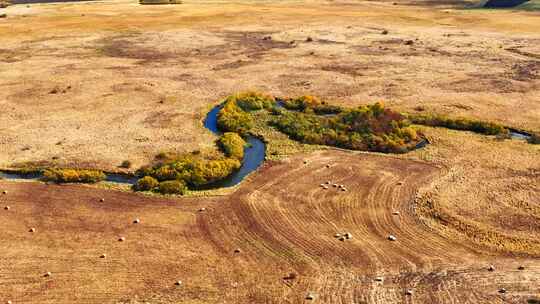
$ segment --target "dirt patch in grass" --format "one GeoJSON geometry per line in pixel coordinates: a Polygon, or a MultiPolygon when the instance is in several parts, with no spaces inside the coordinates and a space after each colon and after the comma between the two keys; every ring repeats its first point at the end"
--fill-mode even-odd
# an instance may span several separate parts
{"type": "Polygon", "coordinates": [[[247,32],[229,31],[222,34],[227,41],[232,44],[229,48],[240,50],[242,55],[252,59],[259,59],[272,50],[277,49],[290,49],[295,47],[295,44],[290,41],[279,41],[271,38],[271,32],[247,32]]]}

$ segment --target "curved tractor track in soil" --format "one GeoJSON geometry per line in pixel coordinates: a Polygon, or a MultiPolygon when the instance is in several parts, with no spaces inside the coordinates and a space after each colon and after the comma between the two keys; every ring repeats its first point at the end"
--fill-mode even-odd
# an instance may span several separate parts
{"type": "Polygon", "coordinates": [[[0,266],[0,300],[10,299],[15,303],[342,303],[525,303],[540,292],[540,266],[537,259],[511,257],[484,250],[468,240],[447,239],[432,231],[419,220],[413,209],[417,192],[443,173],[442,169],[425,163],[385,156],[329,150],[291,158],[283,162],[268,162],[233,194],[221,197],[173,199],[91,188],[80,185],[50,185],[20,182],[0,182],[8,194],[0,195],[0,204],[12,206],[10,210],[0,212],[1,249],[0,266]],[[347,192],[331,186],[327,190],[319,185],[327,181],[344,185],[347,192]],[[333,235],[347,232],[352,234],[352,239],[340,241],[333,235]],[[315,295],[315,302],[304,299],[309,291],[315,295]],[[491,263],[497,268],[492,273],[486,269],[491,263]],[[396,242],[386,239],[391,234],[397,237],[396,242]],[[51,277],[42,277],[47,270],[53,272],[51,277]],[[141,223],[133,224],[133,218],[141,218],[141,223]],[[499,288],[507,288],[507,294],[499,293],[499,288]],[[119,236],[126,237],[124,242],[117,242],[119,236]],[[28,232],[29,227],[36,227],[35,233],[28,232]],[[182,279],[181,288],[173,284],[182,279]],[[518,265],[525,265],[525,270],[517,270],[518,265]]]}

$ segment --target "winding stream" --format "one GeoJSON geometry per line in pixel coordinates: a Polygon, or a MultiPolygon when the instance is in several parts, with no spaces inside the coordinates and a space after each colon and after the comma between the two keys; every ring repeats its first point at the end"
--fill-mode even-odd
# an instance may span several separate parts
{"type": "MultiPolygon", "coordinates": [[[[263,141],[256,137],[252,136],[248,136],[246,139],[247,144],[244,150],[244,156],[242,164],[239,170],[236,171],[224,179],[207,185],[200,189],[210,189],[227,187],[231,187],[238,184],[249,174],[254,171],[264,162],[265,158],[266,146],[263,141]]],[[[28,174],[24,174],[6,170],[4,171],[0,171],[0,177],[5,179],[18,180],[37,180],[41,179],[43,175],[39,173],[28,174]]],[[[208,113],[204,123],[205,128],[217,135],[221,135],[217,125],[217,118],[221,105],[215,107],[208,113]]],[[[106,177],[105,181],[123,184],[133,185],[138,179],[137,177],[124,174],[110,173],[105,173],[106,177]]]]}
{"type": "MultiPolygon", "coordinates": [[[[238,171],[236,171],[224,179],[207,185],[199,189],[212,189],[230,187],[237,185],[248,175],[257,169],[265,161],[266,145],[262,140],[254,136],[248,136],[246,139],[247,144],[244,150],[244,156],[242,165],[238,171]]],[[[217,123],[217,117],[222,105],[218,105],[210,111],[204,121],[204,127],[219,136],[223,133],[219,131],[217,123]]],[[[24,174],[6,170],[0,172],[0,177],[9,180],[39,180],[43,174],[24,174]]],[[[138,178],[130,175],[113,173],[106,173],[106,181],[122,184],[132,185],[136,182],[138,178]]],[[[525,132],[513,129],[509,129],[511,138],[522,140],[528,140],[532,135],[525,132]]],[[[416,148],[421,148],[430,143],[426,140],[419,143],[416,148]]]]}

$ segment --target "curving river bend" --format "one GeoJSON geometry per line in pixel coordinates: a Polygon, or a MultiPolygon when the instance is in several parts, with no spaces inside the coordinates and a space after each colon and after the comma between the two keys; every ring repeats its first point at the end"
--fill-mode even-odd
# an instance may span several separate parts
{"type": "MultiPolygon", "coordinates": [[[[264,142],[258,138],[253,136],[249,136],[244,140],[248,143],[244,149],[244,156],[242,164],[239,170],[236,171],[223,180],[207,185],[200,189],[209,189],[231,187],[238,184],[248,175],[259,167],[265,161],[266,146],[264,142]]],[[[211,110],[207,115],[204,121],[204,127],[217,135],[221,135],[217,125],[217,116],[222,106],[218,105],[211,110]]],[[[42,174],[23,174],[11,171],[0,171],[0,177],[13,180],[39,180],[42,176],[42,174]]],[[[106,173],[106,181],[116,183],[132,185],[137,181],[138,177],[122,174],[110,173],[106,173]]]]}
{"type": "MultiPolygon", "coordinates": [[[[259,138],[250,135],[244,140],[248,143],[244,149],[244,156],[242,165],[238,171],[236,171],[224,179],[207,185],[199,189],[211,189],[231,187],[238,184],[248,175],[261,166],[265,159],[266,149],[265,143],[259,138]]],[[[222,105],[220,104],[212,109],[207,115],[204,121],[204,127],[218,136],[223,133],[218,129],[217,118],[222,105]]],[[[132,185],[137,181],[138,177],[123,174],[111,173],[106,173],[106,181],[116,183],[132,185]]],[[[38,180],[43,176],[40,174],[24,174],[8,171],[0,171],[0,177],[5,179],[18,180],[38,180]]],[[[510,129],[510,136],[515,139],[527,140],[531,135],[525,132],[513,129],[510,129]]],[[[423,141],[416,148],[423,148],[427,143],[427,141],[423,141]]]]}

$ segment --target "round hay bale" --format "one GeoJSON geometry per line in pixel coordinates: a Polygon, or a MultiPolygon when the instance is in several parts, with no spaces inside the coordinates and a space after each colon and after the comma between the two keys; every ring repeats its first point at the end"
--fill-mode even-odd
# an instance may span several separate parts
{"type": "Polygon", "coordinates": [[[393,235],[389,235],[388,238],[388,240],[392,241],[396,241],[398,239],[393,235]]]}
{"type": "Polygon", "coordinates": [[[388,30],[384,30],[380,33],[383,35],[387,35],[389,33],[388,30]]]}
{"type": "Polygon", "coordinates": [[[382,277],[375,277],[375,281],[380,282],[381,282],[385,279],[382,277]]]}
{"type": "Polygon", "coordinates": [[[409,289],[407,289],[405,293],[406,295],[411,296],[413,294],[413,290],[409,289]]]}
{"type": "Polygon", "coordinates": [[[241,253],[241,249],[240,248],[236,248],[234,251],[234,253],[239,254],[237,253],[241,253]]]}
{"type": "Polygon", "coordinates": [[[331,184],[331,181],[327,181],[326,184],[331,184]]]}
{"type": "Polygon", "coordinates": [[[342,193],[343,192],[346,192],[348,190],[345,188],[341,188],[342,193]]]}
{"type": "Polygon", "coordinates": [[[339,237],[339,241],[340,241],[344,242],[346,239],[344,236],[340,236],[342,237],[339,237]]]}
{"type": "Polygon", "coordinates": [[[31,228],[30,227],[29,232],[32,233],[36,232],[36,229],[35,228],[31,228]]]}
{"type": "Polygon", "coordinates": [[[106,254],[102,254],[103,255],[99,255],[101,256],[99,257],[103,259],[107,257],[106,254]]]}
{"type": "Polygon", "coordinates": [[[337,233],[333,236],[336,238],[340,238],[341,236],[341,234],[339,233],[337,233]]]}
{"type": "Polygon", "coordinates": [[[182,285],[182,281],[179,280],[174,283],[176,286],[181,286],[182,285]]]}
{"type": "Polygon", "coordinates": [[[516,269],[521,270],[525,270],[525,267],[522,265],[521,265],[516,269]]]}
{"type": "Polygon", "coordinates": [[[315,293],[309,292],[306,296],[306,300],[315,300],[317,295],[315,293]]]}
{"type": "Polygon", "coordinates": [[[347,233],[344,235],[346,239],[352,239],[352,234],[351,233],[347,233]]]}
{"type": "Polygon", "coordinates": [[[120,242],[124,242],[125,241],[125,237],[119,237],[118,241],[120,242]]]}
{"type": "Polygon", "coordinates": [[[137,218],[132,222],[135,224],[139,224],[140,223],[140,219],[138,218],[137,218]]]}
{"type": "Polygon", "coordinates": [[[103,202],[106,200],[104,198],[100,198],[99,201],[99,202],[103,202]]]}
{"type": "Polygon", "coordinates": [[[9,192],[7,190],[3,190],[2,193],[2,194],[6,194],[9,192]]]}
{"type": "Polygon", "coordinates": [[[335,188],[339,186],[336,184],[331,185],[335,188]]]}
{"type": "Polygon", "coordinates": [[[327,163],[326,168],[330,168],[331,167],[329,163],[328,165],[327,163]]]}
{"type": "Polygon", "coordinates": [[[308,164],[308,161],[306,160],[303,161],[304,164],[308,164]]]}
{"type": "Polygon", "coordinates": [[[46,272],[44,275],[44,277],[51,277],[52,275],[52,273],[50,272],[46,272]]]}
{"type": "Polygon", "coordinates": [[[400,212],[399,211],[395,211],[394,210],[393,215],[400,215],[400,212]]]}
{"type": "Polygon", "coordinates": [[[505,293],[508,291],[504,288],[500,288],[499,291],[499,293],[505,293]]]}
{"type": "Polygon", "coordinates": [[[207,210],[205,209],[207,208],[203,207],[199,209],[199,212],[203,212],[207,210]]]}
{"type": "Polygon", "coordinates": [[[289,280],[293,280],[297,278],[297,274],[293,272],[289,273],[286,277],[285,275],[284,279],[289,280]]]}
{"type": "Polygon", "coordinates": [[[330,188],[328,186],[324,186],[324,187],[322,188],[326,190],[330,188]]]}
{"type": "Polygon", "coordinates": [[[313,38],[311,37],[307,37],[306,40],[306,42],[312,42],[313,40],[313,38]]]}
{"type": "Polygon", "coordinates": [[[6,304],[12,304],[12,302],[13,301],[10,300],[6,301],[6,304]]]}
{"type": "Polygon", "coordinates": [[[492,272],[496,270],[495,269],[494,265],[490,265],[488,268],[488,271],[492,272]]]}
{"type": "Polygon", "coordinates": [[[10,206],[6,206],[5,205],[4,210],[10,210],[10,206]]]}

